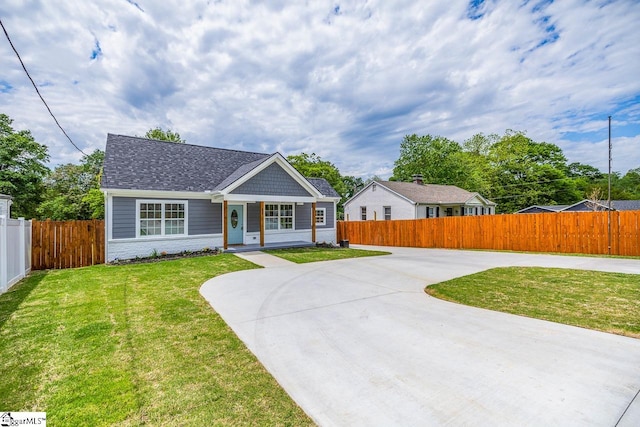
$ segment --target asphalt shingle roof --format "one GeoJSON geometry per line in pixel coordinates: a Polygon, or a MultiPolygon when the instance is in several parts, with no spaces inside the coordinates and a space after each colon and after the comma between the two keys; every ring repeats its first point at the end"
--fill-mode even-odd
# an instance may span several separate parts
{"type": "MultiPolygon", "coordinates": [[[[102,188],[117,189],[172,191],[191,191],[198,192],[222,190],[273,156],[268,154],[225,149],[155,140],[145,138],[108,134],[101,184],[102,188]]],[[[341,197],[324,178],[311,178],[307,180],[326,197],[341,197]]]]}
{"type": "MultiPolygon", "coordinates": [[[[612,200],[611,202],[613,208],[619,211],[636,210],[640,210],[640,200],[612,200]]],[[[604,201],[605,207],[608,202],[604,201]]]]}
{"type": "Polygon", "coordinates": [[[476,194],[452,185],[426,184],[422,185],[414,183],[393,181],[377,181],[382,185],[414,202],[429,204],[456,204],[466,202],[476,194]]]}
{"type": "Polygon", "coordinates": [[[326,179],[322,178],[307,178],[308,181],[323,195],[327,197],[335,197],[339,198],[341,197],[336,191],[329,183],[326,179]]]}
{"type": "Polygon", "coordinates": [[[101,187],[112,189],[125,189],[171,191],[192,191],[201,192],[219,189],[222,183],[231,183],[251,169],[245,169],[250,165],[254,167],[271,156],[265,154],[146,139],[137,137],[108,134],[101,187]],[[246,171],[240,175],[241,169],[246,171]]]}

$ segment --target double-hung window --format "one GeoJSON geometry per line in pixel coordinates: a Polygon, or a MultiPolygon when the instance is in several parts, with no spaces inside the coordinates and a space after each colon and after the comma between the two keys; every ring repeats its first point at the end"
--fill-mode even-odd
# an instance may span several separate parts
{"type": "Polygon", "coordinates": [[[384,209],[384,219],[387,220],[391,220],[391,207],[389,206],[385,206],[384,209]]]}
{"type": "Polygon", "coordinates": [[[294,209],[293,204],[265,204],[265,230],[282,230],[293,229],[294,219],[294,209]]]}
{"type": "Polygon", "coordinates": [[[320,225],[322,226],[326,225],[326,208],[316,208],[315,213],[316,225],[320,225]]]}
{"type": "Polygon", "coordinates": [[[137,209],[138,219],[137,223],[138,237],[156,236],[186,235],[186,219],[187,201],[139,200],[137,203],[137,209]]]}
{"type": "Polygon", "coordinates": [[[360,211],[361,209],[361,220],[365,221],[366,219],[367,221],[367,210],[366,206],[361,206],[360,211]]]}

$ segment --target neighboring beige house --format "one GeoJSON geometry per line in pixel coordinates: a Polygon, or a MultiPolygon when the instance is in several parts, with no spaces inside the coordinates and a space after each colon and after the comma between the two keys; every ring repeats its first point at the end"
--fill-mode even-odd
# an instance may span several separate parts
{"type": "Polygon", "coordinates": [[[487,215],[495,214],[496,204],[488,200],[477,193],[473,193],[451,185],[423,184],[421,175],[416,175],[413,182],[373,181],[347,201],[344,206],[344,218],[348,221],[433,218],[437,217],[487,215]]]}

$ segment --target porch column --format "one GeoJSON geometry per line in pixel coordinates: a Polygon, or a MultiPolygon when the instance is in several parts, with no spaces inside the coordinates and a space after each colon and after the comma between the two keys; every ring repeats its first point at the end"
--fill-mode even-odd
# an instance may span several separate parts
{"type": "MultiPolygon", "coordinates": [[[[311,219],[312,223],[312,242],[315,243],[316,241],[316,202],[312,202],[312,211],[311,213],[312,217],[311,219]]],[[[325,214],[326,216],[326,211],[325,214]]],[[[326,217],[325,220],[326,222],[326,217]]]]}
{"type": "Polygon", "coordinates": [[[264,248],[265,241],[264,243],[265,227],[264,215],[265,213],[265,202],[261,200],[260,205],[260,212],[259,216],[260,224],[260,246],[264,248]]]}
{"type": "Polygon", "coordinates": [[[223,248],[224,250],[228,249],[228,237],[227,222],[228,208],[228,204],[227,200],[224,200],[223,203],[223,248]]]}

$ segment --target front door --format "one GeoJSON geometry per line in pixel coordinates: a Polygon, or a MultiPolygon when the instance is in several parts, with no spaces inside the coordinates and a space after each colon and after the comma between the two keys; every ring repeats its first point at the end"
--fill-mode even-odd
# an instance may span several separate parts
{"type": "Polygon", "coordinates": [[[228,244],[243,244],[243,205],[229,205],[228,209],[227,228],[228,232],[227,236],[228,240],[228,244]]]}

